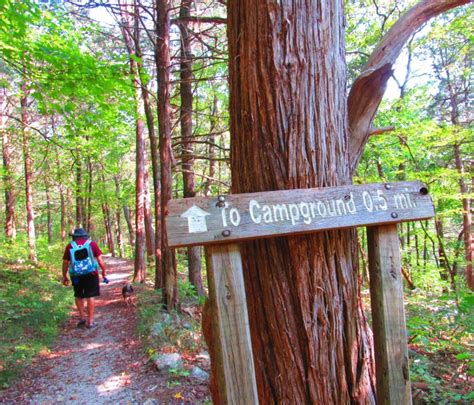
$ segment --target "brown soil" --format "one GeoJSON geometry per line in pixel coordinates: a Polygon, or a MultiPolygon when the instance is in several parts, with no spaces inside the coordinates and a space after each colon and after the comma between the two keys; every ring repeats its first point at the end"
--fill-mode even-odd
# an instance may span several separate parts
{"type": "Polygon", "coordinates": [[[207,382],[191,378],[174,378],[168,374],[159,374],[146,357],[136,333],[137,316],[135,306],[126,306],[121,295],[121,288],[132,272],[132,264],[127,261],[109,257],[106,261],[110,281],[109,285],[101,284],[101,297],[96,300],[96,314],[95,319],[98,325],[95,329],[77,328],[78,314],[76,310],[71,312],[71,318],[64,326],[61,334],[53,348],[48,352],[38,356],[25,371],[21,380],[9,389],[0,392],[0,404],[7,404],[145,404],[204,404],[209,395],[207,382]]]}

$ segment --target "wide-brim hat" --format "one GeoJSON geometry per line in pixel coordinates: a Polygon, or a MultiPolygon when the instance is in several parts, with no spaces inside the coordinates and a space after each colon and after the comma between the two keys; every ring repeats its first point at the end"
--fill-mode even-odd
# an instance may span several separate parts
{"type": "Polygon", "coordinates": [[[84,237],[89,237],[89,234],[82,228],[76,228],[73,233],[68,234],[72,237],[77,237],[75,238],[84,237]]]}

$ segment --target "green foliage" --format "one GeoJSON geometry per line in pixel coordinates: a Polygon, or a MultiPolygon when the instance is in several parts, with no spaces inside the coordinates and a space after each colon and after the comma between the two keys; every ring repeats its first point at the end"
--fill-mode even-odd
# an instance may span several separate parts
{"type": "Polygon", "coordinates": [[[457,296],[453,294],[435,295],[427,295],[419,290],[407,295],[407,315],[408,339],[411,349],[411,359],[410,366],[411,378],[415,386],[420,382],[427,385],[428,389],[424,394],[423,399],[429,403],[453,403],[457,401],[467,401],[472,399],[472,394],[462,391],[469,388],[464,383],[474,372],[473,352],[467,351],[474,332],[474,293],[463,290],[457,296]],[[450,380],[445,377],[449,376],[450,380]]]}
{"type": "Polygon", "coordinates": [[[59,332],[58,327],[67,316],[73,301],[73,297],[68,289],[62,288],[59,282],[60,278],[59,270],[54,270],[46,265],[33,266],[20,261],[13,264],[6,264],[5,262],[13,263],[17,260],[18,252],[17,247],[21,255],[21,245],[2,243],[0,251],[0,311],[0,325],[2,332],[0,340],[0,389],[8,386],[10,380],[18,375],[22,368],[30,362],[31,358],[50,346],[59,332]]]}
{"type": "Polygon", "coordinates": [[[148,354],[152,360],[159,351],[176,350],[187,353],[196,353],[203,350],[205,346],[201,333],[200,326],[200,310],[193,310],[196,316],[192,316],[188,313],[168,312],[161,310],[162,304],[161,292],[154,290],[144,290],[140,292],[139,301],[139,333],[144,339],[148,354]]]}

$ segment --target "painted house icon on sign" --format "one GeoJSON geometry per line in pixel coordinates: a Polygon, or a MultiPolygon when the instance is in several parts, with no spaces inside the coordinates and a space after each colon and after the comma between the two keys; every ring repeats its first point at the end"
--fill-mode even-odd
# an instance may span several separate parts
{"type": "Polygon", "coordinates": [[[207,232],[206,216],[211,215],[207,212],[203,210],[195,205],[194,205],[183,213],[180,217],[187,218],[188,222],[188,233],[196,233],[207,232]]]}

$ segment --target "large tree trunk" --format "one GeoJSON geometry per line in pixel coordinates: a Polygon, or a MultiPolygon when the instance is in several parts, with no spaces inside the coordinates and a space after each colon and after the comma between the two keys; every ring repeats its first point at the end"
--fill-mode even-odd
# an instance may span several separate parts
{"type": "Polygon", "coordinates": [[[7,239],[12,240],[16,238],[15,209],[15,194],[13,173],[12,154],[12,150],[8,132],[6,128],[6,116],[4,115],[6,108],[7,100],[6,89],[0,87],[0,130],[2,137],[3,178],[5,193],[5,235],[7,239]]]}
{"type": "MultiPolygon", "coordinates": [[[[158,112],[160,147],[161,179],[161,214],[164,218],[168,211],[168,203],[172,196],[172,160],[171,127],[170,82],[170,51],[169,47],[170,27],[170,18],[169,14],[171,6],[169,0],[157,0],[156,5],[156,39],[155,60],[157,69],[158,89],[158,100],[157,104],[158,112]]],[[[178,306],[177,273],[174,251],[169,248],[166,229],[163,226],[161,238],[162,260],[162,268],[164,276],[163,295],[163,302],[169,310],[178,306]]]]}
{"type": "MultiPolygon", "coordinates": [[[[194,175],[193,168],[194,157],[192,115],[193,101],[192,82],[193,78],[192,65],[191,36],[186,19],[190,17],[190,9],[194,0],[181,0],[180,17],[182,20],[179,25],[181,36],[180,61],[180,91],[181,101],[180,118],[182,142],[182,166],[183,178],[184,198],[190,198],[196,196],[194,175]]],[[[188,269],[189,281],[195,288],[198,295],[205,295],[201,273],[201,262],[200,247],[188,247],[187,251],[188,261],[188,269]]]]}
{"type": "Polygon", "coordinates": [[[144,124],[140,117],[139,105],[140,101],[138,92],[140,88],[136,87],[135,89],[136,95],[135,99],[136,103],[136,112],[137,116],[136,121],[136,201],[135,224],[135,261],[133,281],[144,282],[145,280],[146,269],[145,250],[145,187],[144,181],[145,175],[145,145],[144,124]]]}
{"type": "Polygon", "coordinates": [[[34,262],[37,262],[36,251],[36,241],[34,217],[33,198],[33,189],[32,185],[33,181],[33,164],[30,151],[29,138],[29,132],[28,99],[27,95],[28,93],[25,83],[22,86],[22,96],[20,101],[21,107],[21,120],[22,124],[23,146],[24,165],[26,204],[27,224],[27,229],[29,252],[29,259],[34,262]]]}
{"type": "MultiPolygon", "coordinates": [[[[351,182],[347,149],[346,81],[343,0],[315,2],[230,0],[228,4],[230,62],[232,189],[234,193],[343,185],[351,182]]],[[[261,240],[242,244],[243,265],[260,403],[330,404],[375,403],[370,333],[360,304],[358,286],[356,233],[349,230],[325,232],[310,236],[261,240]]]]}

